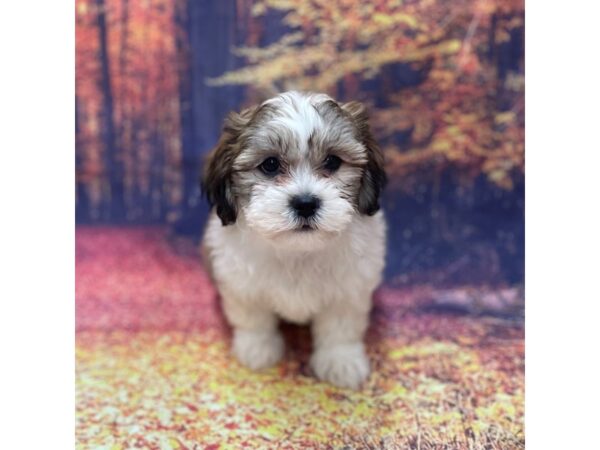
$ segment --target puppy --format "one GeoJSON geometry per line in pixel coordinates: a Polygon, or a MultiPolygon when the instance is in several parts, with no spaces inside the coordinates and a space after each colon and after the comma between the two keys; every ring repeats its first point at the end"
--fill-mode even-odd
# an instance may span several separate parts
{"type": "Polygon", "coordinates": [[[256,370],[276,364],[283,355],[284,343],[277,327],[279,318],[296,323],[311,323],[314,349],[309,363],[317,377],[340,387],[358,388],[368,376],[370,369],[363,342],[363,338],[368,322],[372,293],[380,282],[384,266],[386,226],[379,205],[379,197],[386,180],[382,154],[371,133],[365,108],[357,102],[339,104],[324,94],[287,92],[227,118],[219,143],[207,157],[202,183],[203,190],[213,208],[204,234],[203,251],[223,301],[224,312],[233,329],[233,353],[242,364],[256,370]]]}

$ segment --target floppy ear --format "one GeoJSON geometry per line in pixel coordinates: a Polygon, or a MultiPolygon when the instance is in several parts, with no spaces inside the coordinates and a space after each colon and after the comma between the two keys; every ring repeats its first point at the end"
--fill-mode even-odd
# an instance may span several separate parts
{"type": "Polygon", "coordinates": [[[367,162],[362,176],[357,203],[359,212],[368,215],[374,215],[379,209],[379,199],[381,192],[385,185],[387,180],[384,168],[384,157],[370,130],[367,111],[364,105],[358,102],[350,102],[341,105],[342,109],[348,113],[354,122],[356,128],[359,141],[365,146],[367,153],[367,162]]]}
{"type": "Polygon", "coordinates": [[[238,141],[241,133],[248,124],[256,108],[249,108],[239,113],[231,112],[225,120],[222,134],[216,147],[209,153],[205,162],[201,182],[201,189],[206,196],[211,207],[215,207],[218,216],[224,226],[235,223],[237,216],[237,208],[232,188],[233,162],[241,150],[238,141]]]}

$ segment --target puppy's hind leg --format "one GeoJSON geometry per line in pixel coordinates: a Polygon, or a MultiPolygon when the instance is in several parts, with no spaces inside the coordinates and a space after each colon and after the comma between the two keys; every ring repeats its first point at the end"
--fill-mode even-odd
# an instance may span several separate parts
{"type": "Polygon", "coordinates": [[[284,350],[284,342],[277,328],[278,319],[272,312],[262,308],[258,305],[244,303],[227,297],[224,301],[224,311],[233,329],[233,340],[232,351],[235,357],[244,365],[253,370],[258,370],[275,365],[282,357],[284,350]]]}
{"type": "Polygon", "coordinates": [[[317,377],[322,380],[327,381],[339,387],[358,389],[367,378],[370,371],[370,367],[363,343],[363,336],[368,324],[368,309],[358,308],[354,305],[346,304],[339,304],[331,307],[316,316],[312,325],[313,340],[315,349],[311,357],[310,364],[317,377]]]}

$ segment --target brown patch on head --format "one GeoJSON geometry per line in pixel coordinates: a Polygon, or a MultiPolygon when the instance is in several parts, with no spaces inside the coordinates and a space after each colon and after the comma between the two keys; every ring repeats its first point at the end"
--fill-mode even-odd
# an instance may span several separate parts
{"type": "Polygon", "coordinates": [[[235,160],[242,150],[239,140],[242,133],[260,111],[259,107],[251,107],[238,114],[234,112],[229,114],[224,123],[222,134],[217,145],[207,156],[201,182],[201,187],[211,206],[216,207],[216,212],[224,225],[235,223],[237,216],[237,209],[232,186],[233,165],[235,160]]]}
{"type": "Polygon", "coordinates": [[[364,168],[357,200],[357,204],[359,212],[369,215],[375,214],[379,209],[379,198],[382,190],[386,183],[387,179],[384,168],[384,158],[382,153],[370,130],[367,111],[364,105],[358,102],[349,102],[340,106],[351,118],[356,129],[356,137],[365,147],[367,154],[367,162],[364,168]]]}
{"type": "Polygon", "coordinates": [[[348,164],[355,166],[363,166],[367,161],[365,151],[362,146],[357,144],[356,139],[355,124],[353,118],[336,102],[332,100],[327,100],[313,107],[321,117],[325,126],[321,129],[315,131],[310,135],[308,144],[315,152],[315,158],[322,160],[330,154],[333,154],[339,157],[348,164]]]}
{"type": "Polygon", "coordinates": [[[292,132],[275,124],[270,120],[277,117],[277,107],[268,103],[257,107],[256,111],[241,135],[239,139],[239,145],[242,151],[239,152],[235,160],[234,169],[236,173],[251,171],[266,158],[273,156],[284,158],[293,147],[294,139],[292,132]]]}

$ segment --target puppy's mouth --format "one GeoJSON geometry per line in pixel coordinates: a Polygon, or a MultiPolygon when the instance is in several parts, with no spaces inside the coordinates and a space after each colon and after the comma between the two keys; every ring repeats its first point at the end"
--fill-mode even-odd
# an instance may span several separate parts
{"type": "Polygon", "coordinates": [[[292,229],[294,232],[299,233],[309,233],[318,229],[316,224],[313,220],[307,219],[303,219],[296,222],[296,227],[292,229]]]}
{"type": "Polygon", "coordinates": [[[307,224],[303,224],[295,229],[296,232],[306,233],[308,232],[315,231],[315,228],[307,224]]]}

